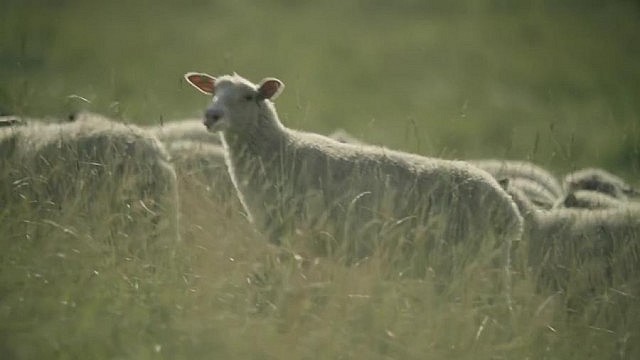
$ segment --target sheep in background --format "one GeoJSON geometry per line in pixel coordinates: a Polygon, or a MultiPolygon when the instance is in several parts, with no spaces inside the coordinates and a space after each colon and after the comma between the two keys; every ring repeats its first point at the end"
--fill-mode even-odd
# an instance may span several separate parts
{"type": "Polygon", "coordinates": [[[554,206],[556,208],[572,208],[595,209],[599,209],[618,208],[628,206],[634,206],[630,202],[616,198],[598,191],[586,190],[575,190],[561,198],[554,206]]]}
{"type": "Polygon", "coordinates": [[[508,179],[501,182],[518,206],[525,221],[525,229],[523,237],[523,249],[528,248],[528,254],[520,253],[527,257],[528,264],[537,278],[539,287],[565,290],[570,286],[573,292],[580,293],[604,288],[608,286],[620,286],[619,291],[625,286],[631,286],[632,296],[638,296],[637,279],[640,261],[640,209],[626,208],[585,210],[581,209],[563,209],[541,210],[533,204],[521,190],[509,185],[508,179]]]}
{"type": "Polygon", "coordinates": [[[209,132],[204,128],[200,119],[186,119],[167,122],[161,125],[149,126],[145,128],[165,144],[176,141],[197,141],[221,146],[220,138],[217,134],[213,134],[209,132]]]}
{"type": "Polygon", "coordinates": [[[0,202],[4,206],[25,206],[37,211],[42,216],[68,215],[80,225],[96,220],[111,227],[113,231],[127,233],[135,231],[139,235],[176,241],[178,237],[177,199],[176,176],[165,149],[159,141],[140,128],[111,121],[98,115],[85,113],[78,115],[78,122],[60,124],[36,122],[23,126],[0,129],[0,154],[3,158],[0,167],[0,202]]]}
{"type": "Polygon", "coordinates": [[[640,192],[632,187],[619,177],[599,168],[585,168],[566,175],[564,179],[563,186],[567,193],[579,190],[588,190],[600,192],[619,199],[626,199],[630,197],[640,196],[640,192]]]}
{"type": "Polygon", "coordinates": [[[545,169],[531,162],[514,160],[485,159],[487,160],[469,160],[470,163],[488,172],[495,178],[499,180],[506,179],[513,179],[520,178],[527,179],[539,184],[556,199],[562,195],[563,191],[562,187],[554,175],[545,169]]]}
{"type": "Polygon", "coordinates": [[[256,85],[237,75],[214,78],[206,74],[188,73],[184,78],[201,92],[215,96],[205,115],[205,125],[211,132],[220,132],[230,174],[239,196],[254,225],[274,242],[279,243],[294,233],[311,234],[319,250],[344,256],[347,262],[357,261],[373,253],[379,247],[393,259],[393,253],[414,263],[406,272],[422,276],[430,267],[443,283],[453,273],[462,273],[472,263],[490,262],[489,266],[508,267],[511,242],[519,240],[522,230],[522,219],[513,201],[489,174],[465,163],[425,157],[372,146],[347,144],[320,135],[288,129],[280,122],[272,101],[282,92],[283,84],[278,79],[268,78],[256,85]]]}

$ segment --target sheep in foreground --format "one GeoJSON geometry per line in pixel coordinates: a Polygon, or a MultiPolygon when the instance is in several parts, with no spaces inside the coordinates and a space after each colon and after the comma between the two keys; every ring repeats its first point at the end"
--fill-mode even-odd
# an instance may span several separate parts
{"type": "Polygon", "coordinates": [[[109,225],[115,232],[128,234],[134,231],[139,235],[176,241],[178,233],[176,174],[168,161],[168,155],[159,141],[140,128],[111,121],[98,115],[88,114],[79,114],[79,122],[56,124],[36,122],[23,126],[0,129],[0,153],[3,158],[0,167],[0,202],[4,206],[26,206],[37,211],[42,216],[67,216],[80,224],[96,221],[103,225],[109,225]]]}
{"type": "Polygon", "coordinates": [[[562,209],[542,210],[536,207],[520,189],[510,186],[507,179],[501,183],[517,204],[525,220],[525,229],[523,237],[523,248],[528,248],[527,260],[530,267],[537,276],[539,287],[565,290],[570,286],[574,292],[589,291],[607,286],[631,287],[634,297],[639,295],[636,281],[640,268],[640,209],[626,208],[585,210],[581,209],[562,209]]]}
{"type": "Polygon", "coordinates": [[[202,124],[202,120],[196,119],[186,119],[167,122],[161,125],[148,126],[146,129],[161,141],[166,144],[176,141],[197,141],[221,146],[219,136],[206,131],[202,124]]]}
{"type": "Polygon", "coordinates": [[[640,192],[627,183],[619,177],[599,168],[587,168],[571,173],[565,176],[563,184],[564,189],[568,193],[579,190],[588,190],[600,192],[619,199],[626,199],[630,197],[640,196],[640,192]]]}
{"type": "Polygon", "coordinates": [[[499,180],[507,178],[512,179],[519,178],[528,179],[539,184],[549,193],[553,195],[556,199],[562,195],[563,191],[562,187],[554,175],[545,169],[533,163],[525,161],[510,160],[486,159],[484,160],[469,160],[470,163],[486,171],[499,180]]]}
{"type": "Polygon", "coordinates": [[[320,135],[288,129],[280,122],[272,101],[282,92],[283,84],[278,79],[268,78],[256,85],[237,75],[215,78],[207,74],[189,73],[184,76],[188,82],[202,92],[213,96],[213,101],[206,111],[204,123],[209,130],[220,132],[230,175],[240,198],[255,226],[277,244],[293,233],[310,234],[321,251],[343,256],[348,262],[363,258],[378,250],[394,259],[411,260],[411,266],[404,272],[422,276],[429,266],[443,282],[448,275],[465,270],[470,263],[480,264],[484,261],[501,269],[508,265],[511,240],[519,240],[522,230],[522,219],[514,203],[490,175],[465,163],[424,157],[372,146],[345,144],[320,135]]]}

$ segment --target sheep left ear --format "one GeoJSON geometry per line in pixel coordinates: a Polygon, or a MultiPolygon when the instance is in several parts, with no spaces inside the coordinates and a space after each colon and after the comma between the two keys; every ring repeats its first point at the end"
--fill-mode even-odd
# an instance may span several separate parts
{"type": "Polygon", "coordinates": [[[203,93],[209,95],[213,95],[215,90],[215,77],[212,76],[205,73],[189,72],[184,75],[185,80],[190,84],[203,93]]]}
{"type": "Polygon", "coordinates": [[[282,92],[284,88],[284,84],[279,80],[275,78],[266,78],[261,81],[258,89],[258,93],[261,98],[273,100],[279,96],[282,92]]]}

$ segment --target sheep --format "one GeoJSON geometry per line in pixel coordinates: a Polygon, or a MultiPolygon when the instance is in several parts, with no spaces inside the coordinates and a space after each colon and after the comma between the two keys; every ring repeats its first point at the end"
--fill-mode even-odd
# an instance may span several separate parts
{"type": "Polygon", "coordinates": [[[562,195],[563,191],[562,187],[554,175],[545,169],[533,163],[525,161],[511,160],[485,159],[483,160],[469,160],[470,163],[488,172],[499,180],[507,178],[511,179],[518,178],[528,179],[539,184],[549,193],[553,195],[556,199],[562,195]]]}
{"type": "Polygon", "coordinates": [[[535,275],[539,289],[566,290],[571,286],[572,292],[582,294],[587,291],[608,286],[630,286],[638,274],[640,235],[640,209],[625,207],[610,209],[562,209],[542,210],[535,206],[521,190],[509,185],[508,179],[500,182],[517,204],[525,221],[525,229],[523,237],[523,248],[529,252],[521,252],[520,256],[526,257],[528,265],[535,275]]]}
{"type": "Polygon", "coordinates": [[[597,191],[619,199],[626,199],[632,197],[640,196],[640,192],[632,187],[619,177],[599,168],[586,168],[571,173],[565,176],[563,184],[564,190],[568,193],[578,190],[588,190],[597,191]]]}
{"type": "Polygon", "coordinates": [[[146,129],[161,141],[166,144],[176,141],[183,141],[187,140],[192,141],[198,141],[221,146],[219,136],[206,131],[200,119],[185,119],[167,122],[161,125],[148,126],[146,129]]]}
{"type": "Polygon", "coordinates": [[[204,124],[209,131],[220,133],[229,172],[239,197],[255,227],[274,243],[283,243],[288,234],[309,234],[321,254],[337,255],[349,264],[380,250],[391,258],[413,261],[404,274],[424,276],[429,268],[443,283],[451,275],[467,270],[469,264],[490,261],[492,266],[508,270],[511,242],[520,239],[523,221],[514,203],[491,175],[462,162],[430,158],[372,146],[347,144],[319,135],[286,128],[280,121],[272,102],[281,92],[284,86],[280,79],[266,78],[258,86],[236,74],[217,78],[201,73],[186,73],[184,79],[198,90],[214,97],[205,114],[204,124]]]}
{"type": "Polygon", "coordinates": [[[165,149],[159,141],[140,128],[115,122],[95,114],[84,113],[79,115],[79,121],[71,123],[52,123],[34,122],[24,126],[0,129],[0,152],[3,158],[0,169],[3,178],[0,184],[0,202],[4,207],[8,205],[17,206],[26,205],[42,215],[77,213],[79,223],[96,220],[113,225],[114,231],[149,231],[143,236],[166,239],[172,242],[179,240],[178,224],[176,176],[165,149]]]}
{"type": "Polygon", "coordinates": [[[618,208],[628,206],[634,206],[630,202],[616,198],[598,191],[588,190],[574,190],[563,197],[553,206],[556,208],[573,208],[596,209],[618,208]]]}

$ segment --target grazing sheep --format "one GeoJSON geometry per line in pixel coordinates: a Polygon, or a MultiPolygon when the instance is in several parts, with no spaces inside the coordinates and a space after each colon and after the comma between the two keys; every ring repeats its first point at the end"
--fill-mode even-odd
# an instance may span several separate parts
{"type": "Polygon", "coordinates": [[[469,160],[470,163],[488,172],[499,180],[507,178],[510,179],[521,178],[528,179],[539,184],[556,198],[562,196],[563,192],[562,187],[554,175],[545,169],[533,163],[524,161],[510,160],[487,159],[485,160],[469,160]]]}
{"type": "Polygon", "coordinates": [[[167,122],[161,125],[156,125],[147,127],[145,128],[165,144],[176,141],[196,141],[213,144],[221,146],[219,136],[206,131],[202,124],[202,120],[196,119],[186,119],[167,122]]]}
{"type": "Polygon", "coordinates": [[[640,196],[640,192],[632,187],[619,177],[599,168],[587,168],[568,174],[564,179],[563,185],[566,192],[569,193],[578,190],[588,190],[600,192],[619,199],[626,199],[629,197],[640,196]]]}
{"type": "Polygon", "coordinates": [[[542,210],[535,206],[521,190],[508,184],[508,179],[501,183],[517,204],[525,221],[525,229],[523,237],[523,248],[528,247],[527,263],[537,276],[538,286],[542,288],[561,289],[566,290],[569,285],[573,292],[587,291],[608,286],[632,286],[638,275],[640,260],[640,210],[626,207],[611,209],[562,209],[542,210]]]}
{"type": "Polygon", "coordinates": [[[36,122],[23,126],[0,129],[0,153],[2,157],[0,168],[0,202],[3,206],[27,206],[47,216],[68,214],[80,224],[96,220],[111,227],[115,232],[128,234],[133,231],[140,235],[174,241],[178,239],[177,199],[176,176],[164,148],[159,141],[140,128],[111,121],[98,115],[85,113],[78,115],[80,120],[72,123],[52,124],[36,122]]]}
{"type": "Polygon", "coordinates": [[[632,203],[619,199],[598,191],[586,190],[575,190],[560,199],[557,204],[554,205],[555,208],[573,208],[596,209],[618,208],[620,207],[631,206],[632,203]]]}
{"type": "Polygon", "coordinates": [[[230,174],[239,196],[255,226],[273,242],[280,243],[290,234],[309,234],[321,250],[341,256],[348,262],[364,258],[378,249],[393,259],[400,258],[413,261],[405,273],[422,277],[430,267],[441,282],[446,282],[447,276],[464,271],[470,263],[483,264],[484,260],[492,267],[508,265],[511,240],[519,240],[522,230],[522,219],[514,203],[489,174],[465,163],[425,157],[372,146],[347,144],[320,135],[288,129],[279,120],[272,102],[285,87],[278,79],[268,78],[256,85],[237,75],[214,78],[206,74],[189,73],[184,76],[188,82],[202,92],[214,96],[213,101],[206,111],[204,123],[209,130],[220,132],[230,174]]]}

